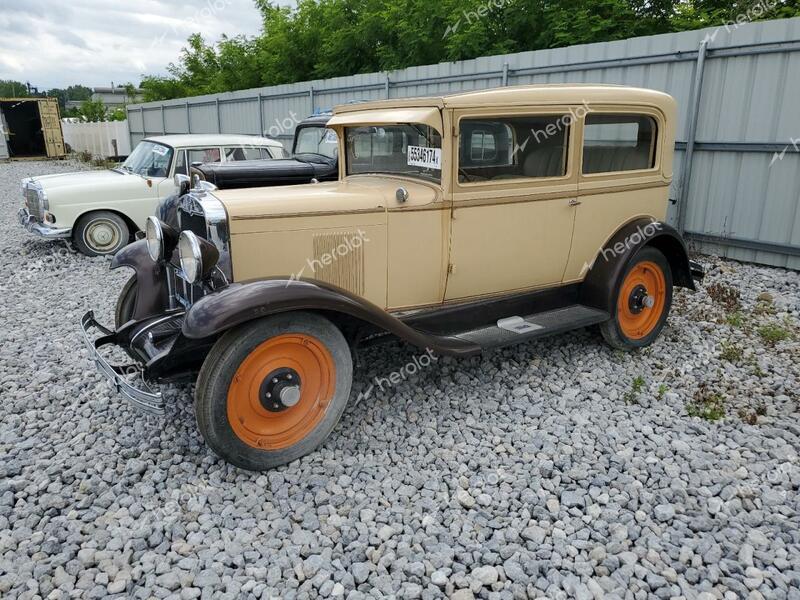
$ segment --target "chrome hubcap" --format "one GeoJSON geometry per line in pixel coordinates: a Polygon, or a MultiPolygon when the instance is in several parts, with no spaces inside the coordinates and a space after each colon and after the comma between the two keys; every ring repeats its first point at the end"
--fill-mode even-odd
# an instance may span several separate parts
{"type": "Polygon", "coordinates": [[[88,246],[100,252],[112,249],[118,245],[121,234],[117,226],[111,221],[104,219],[100,219],[89,224],[84,235],[84,240],[88,246]]]}

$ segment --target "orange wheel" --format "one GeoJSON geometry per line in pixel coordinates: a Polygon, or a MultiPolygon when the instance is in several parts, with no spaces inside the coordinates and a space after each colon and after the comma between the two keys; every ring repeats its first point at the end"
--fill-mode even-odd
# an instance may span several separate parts
{"type": "Polygon", "coordinates": [[[617,308],[619,323],[623,334],[629,339],[638,340],[645,337],[652,332],[659,322],[663,312],[666,300],[666,278],[659,265],[650,261],[642,261],[635,265],[626,276],[619,294],[617,308]]]}
{"type": "Polygon", "coordinates": [[[636,254],[618,284],[616,302],[612,319],[599,326],[605,340],[612,346],[621,350],[630,350],[647,346],[657,338],[667,319],[672,301],[673,282],[670,266],[665,257],[658,249],[651,247],[644,247],[636,254]]]}
{"type": "Polygon", "coordinates": [[[247,469],[261,471],[286,464],[313,451],[323,443],[336,426],[348,402],[352,381],[352,356],[348,342],[342,333],[332,322],[321,315],[303,312],[288,312],[244,323],[225,333],[210,350],[200,371],[195,392],[195,412],[199,429],[208,445],[220,456],[231,463],[247,469]]]}
{"type": "Polygon", "coordinates": [[[229,422],[236,436],[243,442],[251,447],[266,450],[276,450],[290,447],[306,437],[321,421],[334,392],[335,368],[332,356],[319,340],[304,334],[284,334],[266,341],[255,348],[240,365],[233,378],[228,393],[227,409],[229,422]]]}

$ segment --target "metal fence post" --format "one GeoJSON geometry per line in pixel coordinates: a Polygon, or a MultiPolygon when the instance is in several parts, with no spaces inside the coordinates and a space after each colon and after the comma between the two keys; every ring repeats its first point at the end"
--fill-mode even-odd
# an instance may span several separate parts
{"type": "Polygon", "coordinates": [[[314,89],[312,85],[309,89],[310,112],[310,114],[314,114],[315,110],[314,101],[314,89]]]}
{"type": "Polygon", "coordinates": [[[502,78],[502,86],[507,86],[508,84],[509,65],[506,61],[503,65],[502,78]]]}
{"type": "Polygon", "coordinates": [[[185,102],[185,106],[187,122],[187,133],[191,134],[191,114],[189,102],[185,102]]]}
{"type": "Polygon", "coordinates": [[[166,125],[164,109],[164,105],[162,104],[161,103],[160,110],[161,116],[162,132],[165,136],[167,132],[166,129],[166,125]]]}
{"type": "Polygon", "coordinates": [[[217,126],[218,133],[222,133],[221,126],[221,120],[220,107],[219,98],[216,98],[215,101],[216,110],[217,126]]]}
{"type": "Polygon", "coordinates": [[[385,83],[385,91],[386,99],[390,99],[390,79],[388,71],[386,74],[385,83]]]}
{"type": "Polygon", "coordinates": [[[259,136],[265,136],[264,126],[264,122],[262,102],[262,95],[259,91],[257,99],[258,103],[259,129],[260,127],[259,136]]]}
{"type": "Polygon", "coordinates": [[[698,122],[704,76],[706,55],[707,55],[708,40],[703,40],[699,46],[694,78],[692,97],[688,119],[686,151],[684,157],[680,191],[678,200],[677,229],[682,235],[685,231],[685,224],[687,213],[687,205],[691,180],[698,122]]]}

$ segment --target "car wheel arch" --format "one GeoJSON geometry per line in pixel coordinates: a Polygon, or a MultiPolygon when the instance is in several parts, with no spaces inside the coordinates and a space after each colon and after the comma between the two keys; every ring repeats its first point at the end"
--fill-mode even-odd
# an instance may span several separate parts
{"type": "Polygon", "coordinates": [[[620,227],[599,250],[581,285],[581,303],[604,310],[612,314],[618,289],[623,275],[637,253],[644,247],[654,247],[664,255],[673,273],[674,285],[694,290],[695,286],[691,273],[687,247],[679,233],[670,225],[651,218],[637,218],[620,227]]]}
{"type": "Polygon", "coordinates": [[[366,300],[334,286],[313,280],[268,279],[234,284],[218,292],[201,298],[187,311],[182,328],[182,335],[190,339],[203,339],[219,335],[241,324],[271,315],[295,311],[314,312],[326,317],[340,327],[348,341],[358,341],[365,330],[394,335],[418,347],[429,347],[433,350],[445,354],[470,354],[475,352],[474,345],[464,342],[442,339],[426,334],[411,327],[393,315],[366,300]]]}
{"type": "MultiPolygon", "coordinates": [[[[136,232],[140,230],[140,228],[130,216],[119,210],[102,205],[103,206],[92,207],[82,212],[75,217],[74,222],[76,224],[85,217],[93,213],[102,212],[107,212],[112,213],[120,217],[126,224],[128,226],[131,237],[133,237],[136,232]]],[[[73,227],[72,235],[74,239],[78,232],[77,227],[73,227]]]]}

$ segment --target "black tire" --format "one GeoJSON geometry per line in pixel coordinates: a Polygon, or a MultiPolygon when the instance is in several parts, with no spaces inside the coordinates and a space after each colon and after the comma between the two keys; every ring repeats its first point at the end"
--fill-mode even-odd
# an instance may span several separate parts
{"type": "Polygon", "coordinates": [[[96,211],[85,214],[79,218],[73,232],[73,240],[75,245],[80,252],[88,256],[112,255],[130,242],[130,230],[125,220],[118,214],[108,211],[96,211]]]}
{"type": "MultiPolygon", "coordinates": [[[[606,342],[614,348],[625,351],[631,351],[648,346],[656,340],[666,323],[671,307],[673,295],[673,279],[671,269],[667,260],[660,251],[652,247],[644,247],[636,254],[619,281],[614,283],[617,294],[612,319],[600,325],[600,330],[606,342]],[[657,318],[653,315],[652,328],[648,326],[646,335],[638,336],[633,336],[626,332],[622,322],[626,319],[626,314],[620,315],[620,306],[623,300],[627,303],[632,302],[630,297],[622,298],[626,293],[624,287],[626,282],[633,271],[640,267],[644,263],[657,266],[663,277],[663,303],[656,298],[656,308],[660,313],[657,318]]],[[[653,310],[642,306],[641,311],[653,310]]]]}
{"type": "MultiPolygon", "coordinates": [[[[195,395],[195,410],[198,426],[206,442],[214,452],[228,462],[244,469],[262,471],[288,463],[310,453],[323,443],[339,421],[349,398],[352,382],[353,363],[349,345],[339,329],[326,318],[312,313],[295,312],[277,315],[243,324],[224,334],[216,343],[206,358],[198,377],[195,395]],[[287,446],[270,447],[267,443],[258,447],[235,432],[229,418],[229,393],[233,395],[234,378],[248,359],[277,338],[285,339],[293,336],[312,339],[322,347],[335,368],[327,388],[330,393],[323,408],[318,408],[314,426],[300,439],[287,446]]],[[[270,377],[246,377],[236,381],[237,389],[259,385],[258,400],[263,403],[261,392],[269,381],[276,381],[270,377]]],[[[308,402],[295,399],[296,405],[280,410],[289,410],[308,402]]],[[[306,392],[305,386],[299,385],[301,399],[306,392]]],[[[245,427],[243,419],[237,431],[245,427]]],[[[257,410],[265,412],[260,405],[257,410]]]]}
{"type": "Polygon", "coordinates": [[[137,291],[137,278],[134,274],[126,283],[123,287],[117,301],[115,311],[115,329],[119,329],[123,325],[132,319],[135,306],[137,291]]]}

